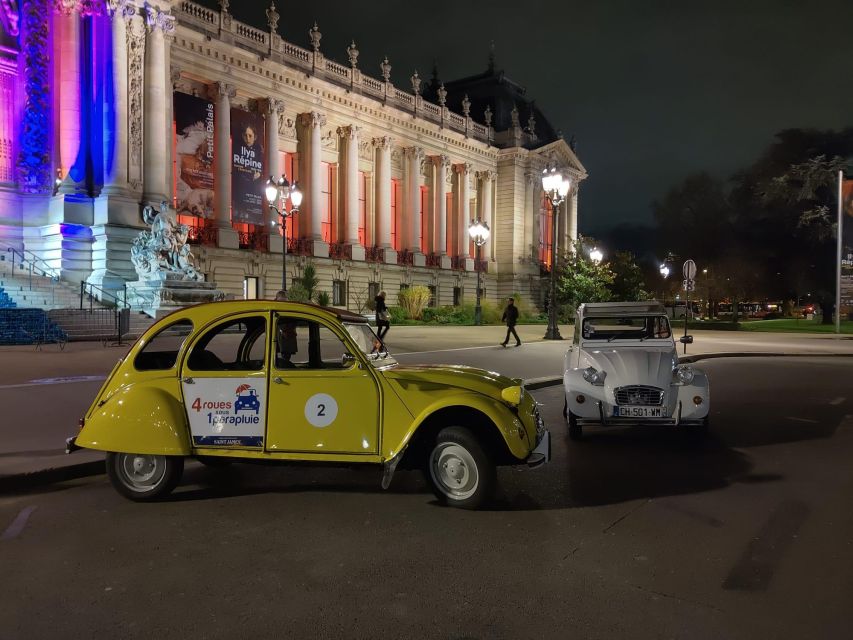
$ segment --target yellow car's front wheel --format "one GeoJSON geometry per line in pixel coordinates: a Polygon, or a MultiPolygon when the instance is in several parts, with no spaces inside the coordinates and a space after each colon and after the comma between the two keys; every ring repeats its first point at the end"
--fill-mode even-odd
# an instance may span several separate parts
{"type": "Polygon", "coordinates": [[[118,453],[111,452],[107,454],[106,463],[107,473],[112,485],[120,494],[134,501],[142,501],[151,500],[167,495],[177,486],[183,471],[183,457],[146,454],[118,453]]]}
{"type": "Polygon", "coordinates": [[[473,509],[480,507],[493,497],[496,479],[496,470],[494,462],[472,432],[465,428],[453,426],[443,429],[438,434],[426,462],[426,476],[435,494],[443,504],[462,508],[473,509]]]}

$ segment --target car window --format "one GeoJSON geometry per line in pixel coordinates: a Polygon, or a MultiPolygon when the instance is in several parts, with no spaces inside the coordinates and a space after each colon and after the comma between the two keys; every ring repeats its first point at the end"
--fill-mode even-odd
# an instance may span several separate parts
{"type": "Polygon", "coordinates": [[[134,363],[135,369],[140,371],[155,370],[167,370],[174,367],[179,353],[188,335],[192,332],[193,324],[189,319],[183,319],[168,325],[162,329],[152,337],[135,358],[134,363]]]}
{"type": "Polygon", "coordinates": [[[318,322],[281,315],[276,318],[275,365],[279,370],[294,369],[339,369],[354,366],[352,362],[343,363],[343,355],[350,352],[345,343],[328,327],[318,322]]]}
{"type": "Polygon", "coordinates": [[[652,338],[669,338],[671,334],[667,319],[662,316],[620,316],[616,317],[596,318],[585,318],[583,322],[582,334],[584,339],[591,340],[636,340],[640,341],[652,338]]]}
{"type": "Polygon", "coordinates": [[[194,371],[256,371],[264,369],[266,338],[266,318],[261,315],[224,322],[208,330],[195,344],[187,361],[187,366],[194,371]]]}

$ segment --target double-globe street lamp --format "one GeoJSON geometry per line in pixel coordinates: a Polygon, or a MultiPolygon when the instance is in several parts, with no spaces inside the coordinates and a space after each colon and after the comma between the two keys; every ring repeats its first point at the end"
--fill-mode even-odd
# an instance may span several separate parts
{"type": "Polygon", "coordinates": [[[558,221],[558,209],[565,201],[571,186],[570,180],[554,167],[543,169],[542,179],[543,190],[551,205],[552,211],[552,235],[551,258],[550,288],[548,310],[548,325],[544,339],[562,340],[557,323],[558,319],[556,299],[556,280],[558,243],[557,239],[558,221]]]}
{"type": "Polygon", "coordinates": [[[476,256],[475,269],[477,273],[477,281],[476,302],[474,320],[474,325],[481,325],[481,318],[482,314],[481,309],[481,260],[482,247],[487,241],[490,235],[488,224],[477,219],[469,225],[468,231],[469,235],[476,247],[476,256]]]}
{"type": "Polygon", "coordinates": [[[277,295],[278,299],[287,300],[287,279],[286,266],[287,244],[287,218],[291,215],[297,213],[301,204],[303,195],[296,182],[291,185],[283,173],[277,181],[271,175],[266,184],[265,193],[269,207],[281,218],[283,244],[282,249],[282,282],[281,289],[277,295]],[[287,211],[286,204],[288,200],[292,203],[291,210],[287,211]]]}

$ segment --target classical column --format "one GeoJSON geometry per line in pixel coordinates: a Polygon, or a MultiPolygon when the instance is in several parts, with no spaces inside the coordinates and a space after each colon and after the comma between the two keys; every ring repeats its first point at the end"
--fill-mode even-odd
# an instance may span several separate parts
{"type": "Polygon", "coordinates": [[[214,165],[215,169],[214,184],[214,214],[217,228],[231,228],[230,210],[231,204],[231,160],[230,99],[236,95],[236,89],[232,86],[221,81],[210,85],[210,97],[214,102],[214,165]]]}
{"type": "Polygon", "coordinates": [[[447,175],[447,170],[450,164],[449,156],[443,155],[431,157],[436,169],[434,186],[436,221],[436,253],[443,257],[447,255],[447,232],[448,228],[447,193],[447,187],[446,183],[447,175]]]}
{"type": "Polygon", "coordinates": [[[578,197],[579,185],[575,185],[572,189],[570,194],[568,222],[569,248],[573,248],[578,236],[577,227],[578,203],[578,197]]]}
{"type": "Polygon", "coordinates": [[[145,51],[144,94],[143,103],[144,107],[143,190],[143,200],[158,208],[161,201],[170,201],[168,195],[170,191],[168,177],[172,167],[169,161],[171,145],[164,145],[164,130],[171,130],[171,122],[165,122],[169,112],[167,105],[167,85],[166,34],[174,31],[174,17],[150,5],[146,5],[146,21],[148,29],[145,51]]]}
{"type": "Polygon", "coordinates": [[[377,212],[376,225],[376,245],[391,251],[391,155],[392,139],[387,136],[372,139],[377,150],[376,169],[377,212]]]}
{"type": "Polygon", "coordinates": [[[322,173],[321,154],[322,126],[326,125],[326,116],[316,111],[300,114],[301,124],[308,133],[308,153],[307,164],[308,182],[307,203],[304,203],[299,215],[307,215],[307,227],[302,227],[308,231],[307,236],[314,241],[314,255],[323,257],[328,251],[328,245],[322,240],[322,181],[324,177],[322,173]]]}
{"type": "Polygon", "coordinates": [[[128,146],[129,142],[128,121],[128,58],[127,54],[128,24],[136,13],[136,8],[126,0],[109,0],[112,40],[111,44],[112,76],[114,91],[112,99],[105,101],[104,118],[104,184],[101,194],[128,194],[128,146]]]}
{"type": "Polygon", "coordinates": [[[58,194],[84,193],[85,167],[76,166],[81,146],[81,116],[80,65],[80,31],[81,25],[79,0],[57,0],[55,6],[58,13],[59,55],[55,61],[59,85],[58,100],[58,133],[59,164],[63,179],[57,191],[58,194]]]}
{"type": "Polygon", "coordinates": [[[353,260],[364,260],[364,248],[360,243],[358,238],[359,216],[359,194],[358,155],[360,127],[351,125],[344,127],[339,127],[337,133],[345,142],[345,192],[344,196],[345,206],[345,244],[350,245],[353,260]]]}
{"type": "Polygon", "coordinates": [[[489,226],[491,233],[481,254],[486,256],[486,260],[494,260],[493,249],[495,243],[493,242],[496,231],[492,215],[492,209],[493,191],[492,186],[497,174],[491,170],[479,171],[475,174],[478,179],[480,188],[478,199],[479,211],[479,217],[481,221],[489,226]]]}
{"type": "Polygon", "coordinates": [[[531,259],[533,255],[533,251],[532,247],[536,236],[537,222],[537,209],[534,202],[536,191],[536,185],[539,178],[538,173],[531,171],[525,172],[525,186],[524,209],[523,243],[520,257],[525,260],[531,259]]]}
{"type": "MultiPolygon", "coordinates": [[[[278,121],[279,115],[283,110],[283,102],[273,97],[268,97],[258,102],[259,111],[264,115],[265,125],[265,157],[266,175],[264,179],[271,177],[277,181],[282,174],[282,168],[279,163],[278,132],[278,121]]],[[[266,206],[266,227],[267,233],[275,236],[279,235],[275,231],[280,223],[279,216],[272,207],[266,206]]],[[[293,176],[286,176],[289,181],[293,181],[293,176]]]]}
{"type": "Polygon", "coordinates": [[[422,217],[420,202],[420,165],[424,155],[424,150],[419,147],[409,147],[404,150],[407,168],[406,174],[407,180],[407,198],[408,220],[407,249],[414,254],[422,254],[420,236],[422,217]]]}
{"type": "Polygon", "coordinates": [[[472,166],[468,163],[454,165],[454,171],[458,174],[460,199],[458,223],[458,242],[457,253],[459,257],[468,259],[469,236],[468,229],[470,222],[470,191],[469,176],[472,166]]]}

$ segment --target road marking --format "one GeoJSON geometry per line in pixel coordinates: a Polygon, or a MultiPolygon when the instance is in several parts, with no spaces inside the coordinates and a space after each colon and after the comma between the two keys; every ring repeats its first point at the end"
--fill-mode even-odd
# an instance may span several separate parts
{"type": "Polygon", "coordinates": [[[87,376],[71,376],[47,378],[31,380],[25,383],[12,384],[4,385],[0,385],[0,390],[18,388],[47,385],[102,381],[105,380],[107,376],[99,375],[89,375],[87,376]]]}
{"type": "Polygon", "coordinates": [[[501,352],[505,350],[496,348],[500,345],[496,344],[497,345],[490,345],[474,347],[469,347],[446,349],[410,352],[398,353],[391,353],[392,357],[423,354],[432,353],[441,353],[459,351],[466,351],[482,349],[494,349],[501,352]]]}
{"type": "Polygon", "coordinates": [[[810,513],[810,508],[805,502],[794,500],[786,500],[775,509],[756,536],[750,542],[722,585],[724,590],[757,591],[766,591],[771,580],[787,549],[795,538],[800,528],[810,513]]]}
{"type": "Polygon", "coordinates": [[[791,416],[788,416],[787,419],[793,421],[802,422],[810,424],[818,424],[819,421],[814,419],[803,418],[791,416]]]}
{"type": "Polygon", "coordinates": [[[829,402],[830,405],[836,406],[841,404],[845,402],[846,398],[844,397],[837,397],[829,402]]]}
{"type": "Polygon", "coordinates": [[[0,538],[0,540],[10,540],[15,538],[21,533],[25,526],[29,517],[37,507],[35,506],[28,506],[22,510],[0,538]]]}

